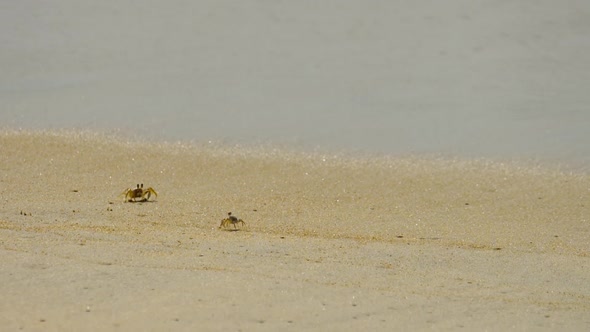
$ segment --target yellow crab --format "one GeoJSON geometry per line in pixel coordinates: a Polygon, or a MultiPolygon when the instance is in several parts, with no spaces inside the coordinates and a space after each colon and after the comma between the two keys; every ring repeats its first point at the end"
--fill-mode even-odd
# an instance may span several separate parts
{"type": "Polygon", "coordinates": [[[222,220],[220,225],[219,228],[226,228],[229,224],[233,224],[234,225],[234,229],[238,229],[237,228],[236,224],[241,223],[243,227],[245,224],[245,222],[241,219],[239,219],[234,216],[232,216],[232,212],[228,212],[228,218],[226,218],[222,220]]]}
{"type": "Polygon", "coordinates": [[[148,189],[143,189],[143,184],[137,184],[137,188],[135,189],[126,189],[121,195],[125,195],[125,201],[130,202],[138,202],[137,198],[140,198],[139,202],[144,202],[148,200],[151,196],[151,194],[153,194],[157,197],[157,193],[152,187],[146,188],[148,189]]]}

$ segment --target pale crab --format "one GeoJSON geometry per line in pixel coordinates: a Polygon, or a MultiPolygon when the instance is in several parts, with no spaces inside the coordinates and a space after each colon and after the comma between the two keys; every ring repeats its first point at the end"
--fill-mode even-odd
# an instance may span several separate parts
{"type": "Polygon", "coordinates": [[[220,225],[219,228],[226,228],[229,224],[233,224],[235,230],[237,228],[236,224],[241,223],[243,227],[245,224],[245,222],[241,219],[236,218],[238,217],[232,216],[232,212],[228,212],[228,218],[226,218],[222,220],[220,225]]]}
{"type": "Polygon", "coordinates": [[[144,202],[148,200],[151,196],[153,193],[157,198],[157,192],[151,187],[145,189],[143,188],[143,184],[137,184],[137,185],[136,189],[129,189],[129,188],[124,191],[120,194],[125,196],[125,201],[130,202],[138,202],[138,198],[140,199],[139,202],[144,202]]]}

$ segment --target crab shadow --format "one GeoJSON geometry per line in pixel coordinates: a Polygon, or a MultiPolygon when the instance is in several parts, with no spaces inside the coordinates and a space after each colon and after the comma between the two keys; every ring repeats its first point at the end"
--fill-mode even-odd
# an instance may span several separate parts
{"type": "Polygon", "coordinates": [[[240,228],[234,229],[236,228],[221,228],[222,231],[233,232],[242,231],[242,229],[240,228]]]}

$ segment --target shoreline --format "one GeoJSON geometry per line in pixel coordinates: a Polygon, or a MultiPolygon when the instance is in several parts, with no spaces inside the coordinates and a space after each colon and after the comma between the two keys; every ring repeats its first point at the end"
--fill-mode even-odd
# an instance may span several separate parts
{"type": "Polygon", "coordinates": [[[484,165],[505,165],[511,167],[523,169],[538,169],[551,172],[575,175],[590,175],[590,165],[581,159],[566,159],[554,156],[537,156],[479,155],[475,154],[461,155],[448,152],[417,153],[410,151],[395,153],[338,147],[333,147],[317,145],[301,145],[283,142],[278,143],[265,140],[243,142],[231,141],[217,138],[204,140],[167,138],[152,136],[147,136],[138,132],[126,133],[119,129],[94,129],[72,128],[48,129],[16,128],[6,127],[0,127],[0,135],[45,135],[55,137],[66,137],[87,140],[102,141],[109,144],[118,144],[130,147],[154,147],[177,150],[186,153],[199,150],[226,155],[257,156],[279,155],[283,158],[293,158],[301,160],[327,157],[331,160],[339,160],[342,164],[349,163],[383,163],[399,161],[449,162],[466,163],[478,163],[484,165]]]}

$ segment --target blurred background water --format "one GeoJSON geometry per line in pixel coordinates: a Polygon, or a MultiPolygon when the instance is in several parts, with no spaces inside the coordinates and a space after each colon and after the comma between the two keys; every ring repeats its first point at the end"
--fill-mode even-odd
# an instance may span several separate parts
{"type": "Polygon", "coordinates": [[[230,0],[168,1],[111,0],[99,1],[59,0],[55,1],[9,0],[0,3],[0,127],[34,129],[70,128],[115,131],[162,140],[219,141],[246,144],[271,143],[296,147],[347,150],[389,154],[438,154],[469,157],[524,158],[568,163],[590,169],[590,2],[582,0],[534,0],[512,1],[456,0],[440,2],[427,1],[345,0],[311,1],[230,0]]]}

